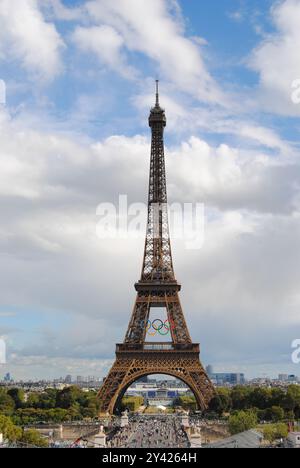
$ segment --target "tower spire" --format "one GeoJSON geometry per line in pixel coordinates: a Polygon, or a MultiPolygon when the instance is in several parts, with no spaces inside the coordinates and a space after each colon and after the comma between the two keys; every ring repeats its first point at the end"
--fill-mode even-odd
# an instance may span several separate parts
{"type": "Polygon", "coordinates": [[[159,81],[160,80],[156,79],[156,107],[159,107],[159,81]]]}

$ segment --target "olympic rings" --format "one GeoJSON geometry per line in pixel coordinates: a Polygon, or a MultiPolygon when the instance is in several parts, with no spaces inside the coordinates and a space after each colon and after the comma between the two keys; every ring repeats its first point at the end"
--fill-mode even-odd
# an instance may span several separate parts
{"type": "Polygon", "coordinates": [[[161,319],[156,319],[151,322],[149,319],[146,326],[146,331],[148,335],[153,337],[154,336],[158,333],[162,336],[166,336],[169,332],[175,328],[174,324],[171,320],[171,325],[168,319],[163,322],[161,319]],[[152,329],[153,331],[150,330],[152,329]]]}

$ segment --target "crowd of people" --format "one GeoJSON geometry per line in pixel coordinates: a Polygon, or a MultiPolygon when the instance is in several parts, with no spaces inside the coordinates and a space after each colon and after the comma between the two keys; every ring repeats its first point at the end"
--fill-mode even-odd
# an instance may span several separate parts
{"type": "Polygon", "coordinates": [[[138,422],[134,420],[131,420],[128,425],[128,426],[121,428],[120,426],[116,432],[115,430],[111,437],[107,439],[107,447],[112,448],[117,448],[128,447],[128,445],[129,441],[132,436],[133,433],[137,430],[138,422]]]}
{"type": "Polygon", "coordinates": [[[188,448],[188,437],[183,429],[180,416],[175,415],[173,416],[141,416],[137,418],[130,419],[128,426],[120,429],[111,440],[107,442],[108,447],[115,448],[119,447],[142,448],[188,448]]]}

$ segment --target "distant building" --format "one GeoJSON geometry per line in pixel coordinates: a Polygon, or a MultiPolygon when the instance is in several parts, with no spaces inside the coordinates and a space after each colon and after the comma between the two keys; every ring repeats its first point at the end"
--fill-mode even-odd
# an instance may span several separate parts
{"type": "Polygon", "coordinates": [[[67,375],[65,378],[64,382],[67,384],[71,384],[72,382],[72,376],[71,375],[67,375]]]}
{"type": "Polygon", "coordinates": [[[209,377],[210,377],[214,374],[214,370],[212,365],[208,365],[206,368],[206,371],[209,377]]]}
{"type": "Polygon", "coordinates": [[[222,440],[203,446],[205,448],[238,449],[244,448],[251,449],[255,449],[260,448],[264,439],[263,435],[261,433],[254,430],[251,430],[244,432],[222,440]]]}
{"type": "Polygon", "coordinates": [[[13,381],[13,379],[11,377],[10,373],[6,373],[4,377],[4,382],[8,383],[13,381]]]}
{"type": "Polygon", "coordinates": [[[173,398],[168,395],[168,389],[163,383],[156,391],[152,392],[150,391],[148,392],[147,403],[149,406],[153,406],[157,407],[162,406],[166,407],[174,405],[173,404],[173,398]]]}
{"type": "Polygon", "coordinates": [[[137,380],[138,383],[148,383],[149,380],[147,375],[145,376],[144,376],[137,380]]]}
{"type": "Polygon", "coordinates": [[[156,385],[157,384],[157,380],[154,378],[149,378],[149,376],[147,381],[149,384],[153,384],[156,385]]]}
{"type": "Polygon", "coordinates": [[[243,373],[215,373],[210,375],[211,380],[212,379],[215,384],[220,386],[229,384],[230,385],[244,385],[245,383],[245,377],[243,373]]]}
{"type": "Polygon", "coordinates": [[[288,374],[279,374],[278,379],[280,382],[287,382],[288,380],[288,374]]]}
{"type": "Polygon", "coordinates": [[[286,440],[286,444],[287,448],[300,448],[300,432],[290,432],[286,440]]]}
{"type": "Polygon", "coordinates": [[[298,383],[298,377],[294,375],[289,375],[288,378],[288,382],[294,383],[298,383]]]}
{"type": "Polygon", "coordinates": [[[156,392],[157,397],[160,398],[167,398],[168,394],[168,392],[167,388],[162,386],[163,387],[158,388],[156,392]]]}

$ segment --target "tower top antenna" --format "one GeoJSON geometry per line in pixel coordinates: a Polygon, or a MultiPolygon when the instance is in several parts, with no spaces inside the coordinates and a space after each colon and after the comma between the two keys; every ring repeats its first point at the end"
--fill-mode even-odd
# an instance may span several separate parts
{"type": "Polygon", "coordinates": [[[160,80],[156,79],[156,107],[159,107],[159,81],[160,80]]]}

